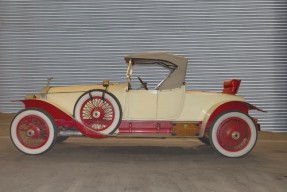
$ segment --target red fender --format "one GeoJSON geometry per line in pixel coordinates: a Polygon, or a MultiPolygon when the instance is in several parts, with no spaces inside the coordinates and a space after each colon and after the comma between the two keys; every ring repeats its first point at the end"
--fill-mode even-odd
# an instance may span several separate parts
{"type": "MultiPolygon", "coordinates": [[[[220,114],[227,111],[238,111],[248,114],[249,109],[250,110],[257,110],[263,112],[267,112],[263,110],[258,108],[251,104],[245,102],[239,101],[230,101],[217,106],[215,110],[208,113],[209,117],[207,121],[203,122],[202,123],[201,132],[200,136],[202,136],[209,132],[208,131],[213,122],[218,116],[220,114]]],[[[256,121],[255,123],[257,124],[256,121]]]]}
{"type": "Polygon", "coordinates": [[[54,105],[48,102],[43,100],[33,99],[28,99],[26,100],[20,100],[25,106],[25,108],[38,108],[44,110],[50,114],[53,118],[54,119],[57,126],[70,127],[75,127],[83,134],[90,137],[97,138],[104,138],[108,136],[100,134],[79,122],[71,116],[69,115],[61,109],[60,109],[54,105]]]}

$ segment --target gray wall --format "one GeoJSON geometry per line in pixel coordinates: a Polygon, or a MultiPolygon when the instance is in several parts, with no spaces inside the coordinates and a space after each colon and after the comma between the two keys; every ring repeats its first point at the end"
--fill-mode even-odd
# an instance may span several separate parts
{"type": "MultiPolygon", "coordinates": [[[[223,79],[238,78],[243,80],[239,94],[245,96],[249,102],[269,112],[265,114],[259,113],[251,113],[260,119],[263,130],[278,131],[287,131],[287,117],[286,106],[287,100],[286,85],[287,81],[286,70],[286,0],[198,0],[156,1],[147,0],[141,1],[128,0],[74,1],[0,1],[0,112],[15,112],[24,106],[8,101],[23,98],[25,94],[37,92],[46,83],[46,79],[51,76],[55,77],[51,85],[64,85],[98,83],[105,79],[118,82],[125,82],[125,74],[126,66],[123,61],[123,56],[130,53],[160,50],[182,55],[189,58],[187,81],[188,89],[215,91],[221,91],[223,79]]],[[[149,77],[149,82],[157,79],[149,77]]]]}

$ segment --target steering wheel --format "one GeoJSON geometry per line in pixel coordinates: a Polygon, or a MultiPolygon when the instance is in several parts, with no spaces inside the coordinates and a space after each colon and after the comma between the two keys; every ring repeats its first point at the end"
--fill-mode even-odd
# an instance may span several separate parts
{"type": "Polygon", "coordinates": [[[138,78],[140,82],[146,91],[147,90],[148,90],[147,86],[147,82],[146,84],[139,76],[138,78]]]}

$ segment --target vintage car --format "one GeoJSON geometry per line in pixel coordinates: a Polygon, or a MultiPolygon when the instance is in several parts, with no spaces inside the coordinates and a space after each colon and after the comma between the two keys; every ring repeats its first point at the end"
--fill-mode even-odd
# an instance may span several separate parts
{"type": "Polygon", "coordinates": [[[198,137],[203,143],[210,144],[215,151],[227,157],[240,157],[250,152],[256,143],[258,131],[260,127],[256,119],[249,116],[249,110],[263,111],[246,102],[242,96],[236,95],[240,85],[240,80],[233,79],[224,81],[222,90],[218,93],[186,90],[185,81],[188,60],[183,57],[167,53],[157,52],[149,52],[138,54],[134,54],[124,57],[127,64],[127,84],[110,83],[107,79],[101,84],[78,86],[54,87],[47,85],[37,94],[28,96],[22,101],[26,107],[16,115],[11,124],[11,138],[17,149],[26,154],[41,154],[53,147],[56,142],[61,142],[71,136],[86,136],[94,138],[99,138],[133,136],[138,138],[143,137],[198,137]],[[169,70],[168,76],[153,89],[148,89],[147,83],[138,77],[141,84],[141,89],[134,89],[131,85],[132,72],[135,65],[159,65],[169,70]]]}

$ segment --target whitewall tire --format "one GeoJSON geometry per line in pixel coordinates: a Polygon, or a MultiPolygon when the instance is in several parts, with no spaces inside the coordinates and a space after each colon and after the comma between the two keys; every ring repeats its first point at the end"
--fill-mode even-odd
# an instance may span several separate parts
{"type": "Polygon", "coordinates": [[[43,111],[36,109],[26,109],[19,112],[14,118],[11,124],[10,133],[11,139],[16,148],[22,152],[26,154],[35,155],[44,153],[48,151],[55,144],[56,134],[56,127],[54,121],[49,114],[43,111]]]}
{"type": "Polygon", "coordinates": [[[241,112],[231,111],[232,112],[227,112],[220,115],[214,122],[209,132],[209,137],[210,143],[213,149],[219,153],[227,157],[239,157],[243,156],[247,154],[252,150],[256,143],[257,139],[257,131],[256,126],[252,120],[248,115],[241,112]]]}
{"type": "Polygon", "coordinates": [[[74,110],[74,116],[76,120],[80,122],[84,125],[92,130],[104,135],[111,134],[115,132],[120,124],[122,116],[121,106],[117,98],[112,94],[108,92],[104,92],[103,90],[91,90],[91,91],[84,93],[78,100],[75,105],[74,110]],[[104,99],[102,98],[104,93],[104,99]]]}

